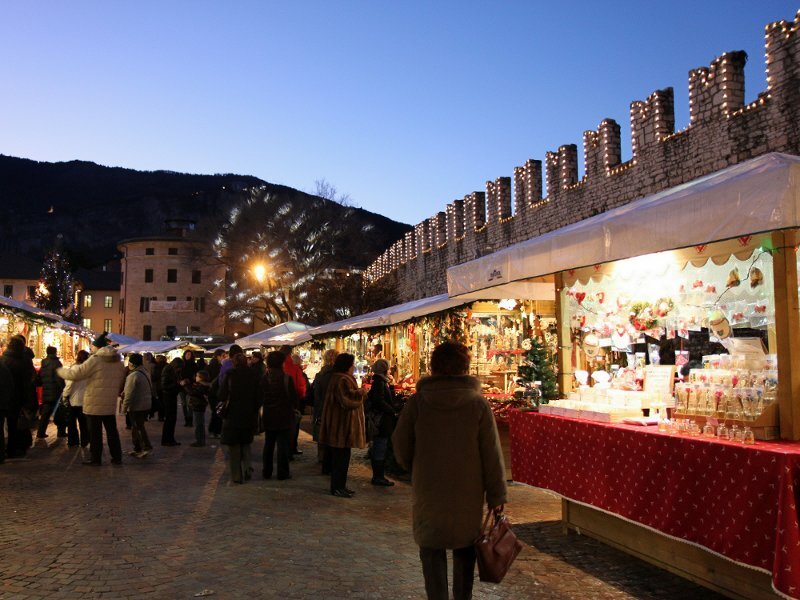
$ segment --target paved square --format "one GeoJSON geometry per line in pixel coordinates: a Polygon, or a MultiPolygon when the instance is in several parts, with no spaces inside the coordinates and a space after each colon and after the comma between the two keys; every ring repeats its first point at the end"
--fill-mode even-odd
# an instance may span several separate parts
{"type": "MultiPolygon", "coordinates": [[[[244,485],[229,485],[223,450],[214,439],[206,448],[191,448],[192,429],[178,427],[179,448],[157,447],[152,457],[142,460],[126,457],[123,466],[110,466],[107,451],[101,468],[81,466],[81,451],[67,448],[65,439],[57,439],[52,425],[49,438],[32,448],[25,459],[6,461],[0,468],[0,599],[78,598],[194,598],[381,599],[424,598],[422,579],[410,524],[410,485],[402,482],[389,489],[370,486],[370,472],[362,451],[354,452],[348,485],[358,493],[350,500],[328,495],[328,479],[317,474],[315,445],[306,433],[301,433],[301,448],[306,452],[292,463],[293,480],[260,480],[262,435],[253,443],[256,479],[244,485]]],[[[475,584],[476,599],[717,598],[721,597],[585,537],[561,534],[559,522],[560,499],[527,486],[511,485],[507,511],[526,546],[502,585],[475,584]]],[[[150,439],[160,440],[160,422],[149,422],[150,439]]],[[[131,449],[130,434],[119,421],[124,450],[131,449]]]]}

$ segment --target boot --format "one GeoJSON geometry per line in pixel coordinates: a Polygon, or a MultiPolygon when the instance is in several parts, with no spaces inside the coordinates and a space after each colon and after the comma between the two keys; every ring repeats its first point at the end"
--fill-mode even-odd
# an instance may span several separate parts
{"type": "Polygon", "coordinates": [[[385,465],[384,461],[378,461],[372,460],[371,463],[373,472],[373,476],[371,481],[372,485],[387,487],[393,486],[395,482],[386,479],[384,473],[385,465]]]}

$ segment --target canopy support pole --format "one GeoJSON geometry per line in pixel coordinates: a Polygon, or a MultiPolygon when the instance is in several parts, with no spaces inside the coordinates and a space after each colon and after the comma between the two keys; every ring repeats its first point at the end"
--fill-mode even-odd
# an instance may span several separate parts
{"type": "Polygon", "coordinates": [[[798,244],[798,235],[796,230],[772,234],[775,248],[773,255],[775,298],[775,326],[777,342],[778,368],[778,386],[777,391],[779,407],[780,435],[782,439],[793,440],[800,440],[800,345],[796,341],[800,332],[800,308],[798,304],[798,277],[796,248],[798,244]]]}

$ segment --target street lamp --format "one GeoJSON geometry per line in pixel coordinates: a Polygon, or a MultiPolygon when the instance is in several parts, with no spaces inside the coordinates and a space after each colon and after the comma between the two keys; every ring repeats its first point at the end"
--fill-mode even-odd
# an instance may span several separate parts
{"type": "Polygon", "coordinates": [[[266,278],[267,270],[264,264],[258,262],[252,269],[253,274],[256,279],[259,283],[263,283],[266,278]]]}

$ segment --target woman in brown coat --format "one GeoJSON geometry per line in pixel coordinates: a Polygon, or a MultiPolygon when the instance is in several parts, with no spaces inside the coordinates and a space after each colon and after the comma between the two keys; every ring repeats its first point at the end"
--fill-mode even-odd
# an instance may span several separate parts
{"type": "Polygon", "coordinates": [[[344,353],[338,355],[335,360],[324,403],[319,437],[320,443],[329,447],[332,462],[330,494],[339,497],[351,498],[354,492],[346,487],[351,448],[362,448],[366,447],[365,422],[363,405],[366,394],[365,390],[359,389],[353,375],[355,357],[351,354],[344,353]]]}
{"type": "Polygon", "coordinates": [[[432,375],[419,381],[417,391],[404,408],[392,438],[395,455],[399,463],[412,472],[414,539],[419,546],[427,597],[436,600],[448,598],[446,549],[453,549],[453,593],[456,600],[472,598],[475,557],[472,543],[480,533],[484,502],[491,510],[501,511],[506,501],[505,470],[496,425],[490,407],[482,395],[479,381],[467,374],[470,362],[469,350],[461,344],[446,342],[436,347],[431,358],[432,375]]]}

